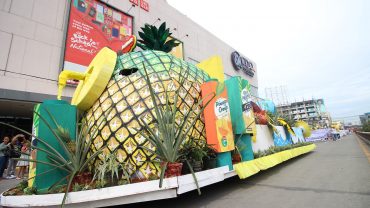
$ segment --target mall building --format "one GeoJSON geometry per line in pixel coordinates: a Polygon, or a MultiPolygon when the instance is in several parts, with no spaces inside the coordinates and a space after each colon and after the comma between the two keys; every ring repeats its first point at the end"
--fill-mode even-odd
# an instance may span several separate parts
{"type": "MultiPolygon", "coordinates": [[[[172,32],[172,37],[182,42],[181,48],[177,52],[186,61],[196,64],[214,55],[221,56],[224,68],[225,78],[232,76],[240,76],[249,81],[252,87],[252,94],[257,97],[258,83],[256,64],[246,57],[253,54],[243,54],[225,43],[168,4],[166,0],[19,0],[0,0],[0,120],[13,123],[23,128],[30,130],[34,105],[46,99],[56,99],[58,74],[64,69],[67,64],[78,71],[84,68],[84,64],[72,63],[66,60],[68,49],[72,46],[67,43],[77,34],[69,34],[73,29],[77,29],[88,34],[104,33],[102,37],[108,42],[116,38],[121,38],[125,35],[138,35],[139,28],[147,24],[159,26],[163,21],[172,32]],[[77,11],[77,15],[80,20],[72,19],[72,10],[77,11]],[[89,23],[82,23],[78,21],[89,21],[89,23]],[[250,70],[245,70],[241,65],[245,66],[250,70]]],[[[69,86],[63,91],[64,99],[70,100],[76,86],[69,86]]],[[[5,134],[13,134],[1,126],[1,137],[5,134]]],[[[97,43],[96,51],[105,45],[97,43]]],[[[75,55],[73,59],[83,58],[84,56],[75,55]]],[[[85,41],[84,45],[92,45],[85,41]]]]}

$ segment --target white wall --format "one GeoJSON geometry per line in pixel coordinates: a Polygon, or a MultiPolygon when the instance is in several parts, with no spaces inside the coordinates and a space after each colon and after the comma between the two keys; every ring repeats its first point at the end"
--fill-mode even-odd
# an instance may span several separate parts
{"type": "MultiPolygon", "coordinates": [[[[55,95],[57,91],[57,84],[56,82],[60,68],[60,60],[62,52],[64,31],[64,23],[66,15],[67,0],[0,0],[0,89],[6,89],[55,95]]],[[[72,96],[71,88],[66,90],[67,95],[72,96]]]]}
{"type": "Polygon", "coordinates": [[[274,146],[273,133],[271,129],[266,125],[256,125],[257,135],[256,142],[253,142],[252,140],[252,146],[253,152],[262,151],[267,149],[271,146],[274,146]]]}
{"type": "MultiPolygon", "coordinates": [[[[56,95],[57,91],[57,80],[61,67],[60,60],[62,56],[64,43],[63,38],[65,34],[68,5],[68,0],[0,0],[0,89],[14,90],[41,94],[56,95]]],[[[257,74],[252,78],[246,75],[242,72],[236,72],[233,68],[231,62],[231,54],[234,50],[229,46],[217,38],[169,5],[165,0],[147,0],[150,6],[150,11],[146,12],[138,7],[132,8],[128,14],[134,16],[134,31],[135,35],[145,23],[153,24],[160,17],[162,22],[158,21],[155,25],[159,26],[164,20],[173,32],[173,36],[184,42],[185,61],[196,60],[200,61],[214,55],[221,55],[226,73],[233,76],[239,75],[249,80],[253,86],[258,86],[257,74]]],[[[122,11],[127,12],[131,6],[130,0],[103,0],[112,6],[122,11]]],[[[64,95],[71,97],[73,93],[73,88],[68,88],[64,91],[64,95]]]]}
{"type": "Polygon", "coordinates": [[[295,135],[291,135],[292,139],[292,140],[294,144],[299,142],[303,142],[305,141],[303,135],[302,129],[298,127],[292,127],[292,128],[295,133],[295,135]]]}
{"type": "MultiPolygon", "coordinates": [[[[187,17],[168,4],[165,0],[146,0],[150,6],[149,13],[139,7],[135,7],[130,10],[129,14],[134,16],[134,31],[136,35],[139,30],[140,32],[140,27],[147,23],[151,24],[155,22],[155,26],[159,26],[165,20],[167,27],[171,28],[174,37],[184,42],[185,60],[191,62],[193,58],[198,61],[201,61],[213,55],[219,55],[223,58],[223,63],[226,73],[232,76],[241,76],[249,81],[254,86],[258,87],[257,73],[252,78],[240,71],[235,71],[231,62],[231,53],[235,50],[187,17]],[[159,17],[162,20],[156,22],[159,17]],[[187,33],[189,37],[186,37],[187,33]]],[[[122,11],[128,11],[132,4],[123,4],[121,0],[106,0],[104,1],[122,11]]],[[[242,50],[238,52],[242,54],[242,50]]]]}

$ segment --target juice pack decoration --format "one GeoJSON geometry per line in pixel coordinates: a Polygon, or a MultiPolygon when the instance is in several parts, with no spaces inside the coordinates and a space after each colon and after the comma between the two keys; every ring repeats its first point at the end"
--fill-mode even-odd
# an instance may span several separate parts
{"type": "Polygon", "coordinates": [[[251,100],[252,102],[250,91],[246,88],[251,87],[248,85],[247,87],[243,89],[242,88],[241,95],[242,108],[243,116],[244,123],[247,124],[246,128],[245,133],[253,133],[254,117],[253,110],[251,104],[251,100]]]}
{"type": "Polygon", "coordinates": [[[232,127],[234,131],[235,137],[235,144],[237,148],[242,161],[246,161],[254,159],[253,153],[252,146],[252,140],[255,141],[256,139],[256,127],[254,115],[253,110],[251,103],[251,99],[250,86],[247,80],[245,80],[240,77],[233,77],[225,81],[228,91],[228,92],[232,122],[232,127]]]}
{"type": "MultiPolygon", "coordinates": [[[[33,121],[33,135],[41,139],[49,145],[65,156],[66,154],[51,129],[52,128],[54,132],[57,127],[56,124],[63,128],[68,129],[71,139],[75,140],[77,120],[77,110],[76,106],[70,105],[67,101],[59,100],[46,100],[42,103],[36,105],[34,111],[35,111],[33,121]]],[[[66,176],[66,172],[49,165],[52,161],[46,152],[33,148],[30,159],[45,162],[43,163],[30,163],[28,186],[33,187],[37,187],[37,189],[41,191],[45,190],[55,183],[59,181],[66,176]],[[47,180],[45,180],[43,173],[45,173],[49,171],[47,180]]],[[[35,146],[42,149],[49,149],[46,145],[33,138],[31,143],[35,146]]]]}
{"type": "MultiPolygon", "coordinates": [[[[230,151],[234,149],[234,140],[231,121],[230,109],[228,101],[227,89],[224,87],[223,91],[213,99],[205,109],[204,111],[204,115],[206,134],[207,143],[212,145],[219,152],[225,152],[230,151]]],[[[207,104],[208,100],[205,98],[212,93],[216,93],[216,88],[219,83],[213,80],[202,84],[201,88],[202,96],[206,99],[202,102],[207,104]]]]}
{"type": "Polygon", "coordinates": [[[229,100],[231,112],[232,126],[235,134],[243,134],[247,133],[250,134],[254,134],[256,130],[254,114],[253,109],[251,103],[251,99],[250,86],[247,80],[245,80],[240,77],[233,77],[225,81],[228,91],[229,100]]]}

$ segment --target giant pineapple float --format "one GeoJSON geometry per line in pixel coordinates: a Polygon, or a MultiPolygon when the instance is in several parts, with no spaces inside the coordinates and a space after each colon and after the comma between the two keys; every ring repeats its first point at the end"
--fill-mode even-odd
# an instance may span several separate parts
{"type": "MultiPolygon", "coordinates": [[[[181,98],[177,104],[180,108],[181,115],[178,115],[178,119],[182,119],[198,101],[200,96],[200,86],[209,76],[191,64],[187,63],[164,52],[145,50],[147,51],[132,52],[117,57],[117,62],[111,78],[103,93],[99,98],[87,112],[85,117],[88,123],[93,125],[93,128],[99,128],[98,135],[90,135],[94,142],[91,151],[94,152],[106,143],[105,153],[113,152],[117,150],[117,160],[122,163],[128,162],[130,171],[135,172],[140,171],[143,176],[148,177],[151,173],[158,174],[158,166],[147,161],[154,160],[156,156],[140,147],[144,145],[148,148],[154,150],[154,148],[138,131],[142,130],[141,119],[145,119],[145,122],[150,123],[154,117],[153,104],[147,84],[144,78],[145,74],[143,67],[145,65],[154,90],[158,94],[161,104],[165,104],[166,100],[166,92],[173,91],[180,87],[180,96],[181,98]],[[185,73],[185,70],[189,70],[188,76],[183,86],[179,86],[179,81],[185,73]],[[126,76],[124,75],[124,71],[129,71],[134,69],[139,71],[126,76]],[[99,122],[105,115],[107,119],[104,125],[99,126],[99,122]]],[[[196,124],[190,132],[192,136],[205,140],[203,120],[199,119],[196,124]]],[[[100,157],[104,157],[103,153],[100,157]]]]}
{"type": "MultiPolygon", "coordinates": [[[[147,178],[152,174],[158,175],[160,171],[159,163],[151,162],[157,157],[145,148],[155,150],[154,146],[142,136],[140,132],[143,128],[142,120],[149,124],[155,118],[153,102],[151,98],[149,88],[145,78],[144,65],[147,71],[150,82],[159,99],[160,103],[164,105],[166,101],[166,92],[169,96],[169,102],[173,101],[173,93],[179,89],[179,99],[177,105],[180,110],[176,120],[177,125],[191,109],[196,108],[195,111],[199,111],[201,107],[194,105],[200,101],[201,84],[210,78],[207,73],[193,65],[162,51],[147,50],[127,53],[119,55],[107,48],[103,48],[96,56],[86,71],[80,82],[72,99],[72,103],[85,112],[83,118],[91,129],[88,139],[92,139],[91,154],[104,147],[103,153],[93,162],[97,163],[110,153],[116,152],[118,161],[126,165],[131,174],[135,173],[147,178]],[[182,87],[179,83],[185,78],[182,87]]],[[[199,142],[205,142],[205,135],[203,118],[199,118],[191,129],[189,136],[200,139],[199,142]]]]}
{"type": "MultiPolygon", "coordinates": [[[[214,57],[204,61],[198,65],[201,69],[169,54],[173,47],[178,45],[174,39],[167,39],[171,35],[164,22],[158,29],[154,26],[145,25],[139,34],[142,39],[137,42],[135,36],[126,38],[127,42],[123,44],[122,51],[118,53],[105,47],[98,53],[88,67],[84,74],[65,71],[60,75],[59,92],[59,98],[68,78],[80,79],[80,82],[73,96],[71,104],[84,112],[81,120],[88,124],[85,128],[90,132],[86,139],[93,142],[90,149],[90,155],[103,149],[102,153],[92,162],[96,165],[112,152],[117,155],[116,160],[125,165],[130,174],[134,174],[140,178],[149,178],[152,174],[159,175],[161,166],[160,161],[155,154],[155,146],[145,138],[145,132],[153,134],[147,130],[146,124],[157,134],[155,108],[154,104],[166,106],[176,106],[178,110],[175,115],[175,122],[177,127],[185,125],[185,129],[176,128],[184,133],[184,129],[188,130],[185,135],[186,139],[192,138],[198,145],[211,144],[216,144],[215,149],[219,152],[234,150],[234,146],[231,123],[225,127],[229,133],[227,138],[231,142],[222,142],[224,148],[220,148],[218,139],[225,139],[224,137],[206,138],[206,127],[202,116],[203,106],[207,106],[212,99],[208,96],[214,93],[216,99],[221,99],[216,92],[222,89],[224,94],[222,99],[225,100],[226,88],[222,85],[217,84],[215,91],[201,96],[201,85],[205,82],[211,80],[209,75],[223,82],[223,71],[220,57],[214,57]],[[132,52],[136,45],[145,50],[132,52]],[[151,88],[156,96],[154,103],[151,94],[151,88]],[[176,95],[178,99],[174,104],[176,95]],[[74,76],[68,77],[68,73],[74,76]]],[[[226,110],[223,115],[230,118],[227,102],[222,109],[226,110]]],[[[208,131],[215,127],[208,127],[208,131]]],[[[219,165],[224,165],[222,161],[219,165]]]]}

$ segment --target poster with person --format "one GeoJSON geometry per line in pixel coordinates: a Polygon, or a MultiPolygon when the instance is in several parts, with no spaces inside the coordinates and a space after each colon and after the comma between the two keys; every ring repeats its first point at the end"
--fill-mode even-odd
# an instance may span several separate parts
{"type": "MultiPolygon", "coordinates": [[[[128,38],[132,35],[133,23],[133,17],[128,15],[97,0],[72,0],[71,2],[65,50],[63,70],[70,70],[80,72],[84,72],[89,64],[100,49],[106,46],[115,51],[119,51],[128,38]]],[[[72,81],[68,81],[69,84],[77,84],[72,81]]]]}

